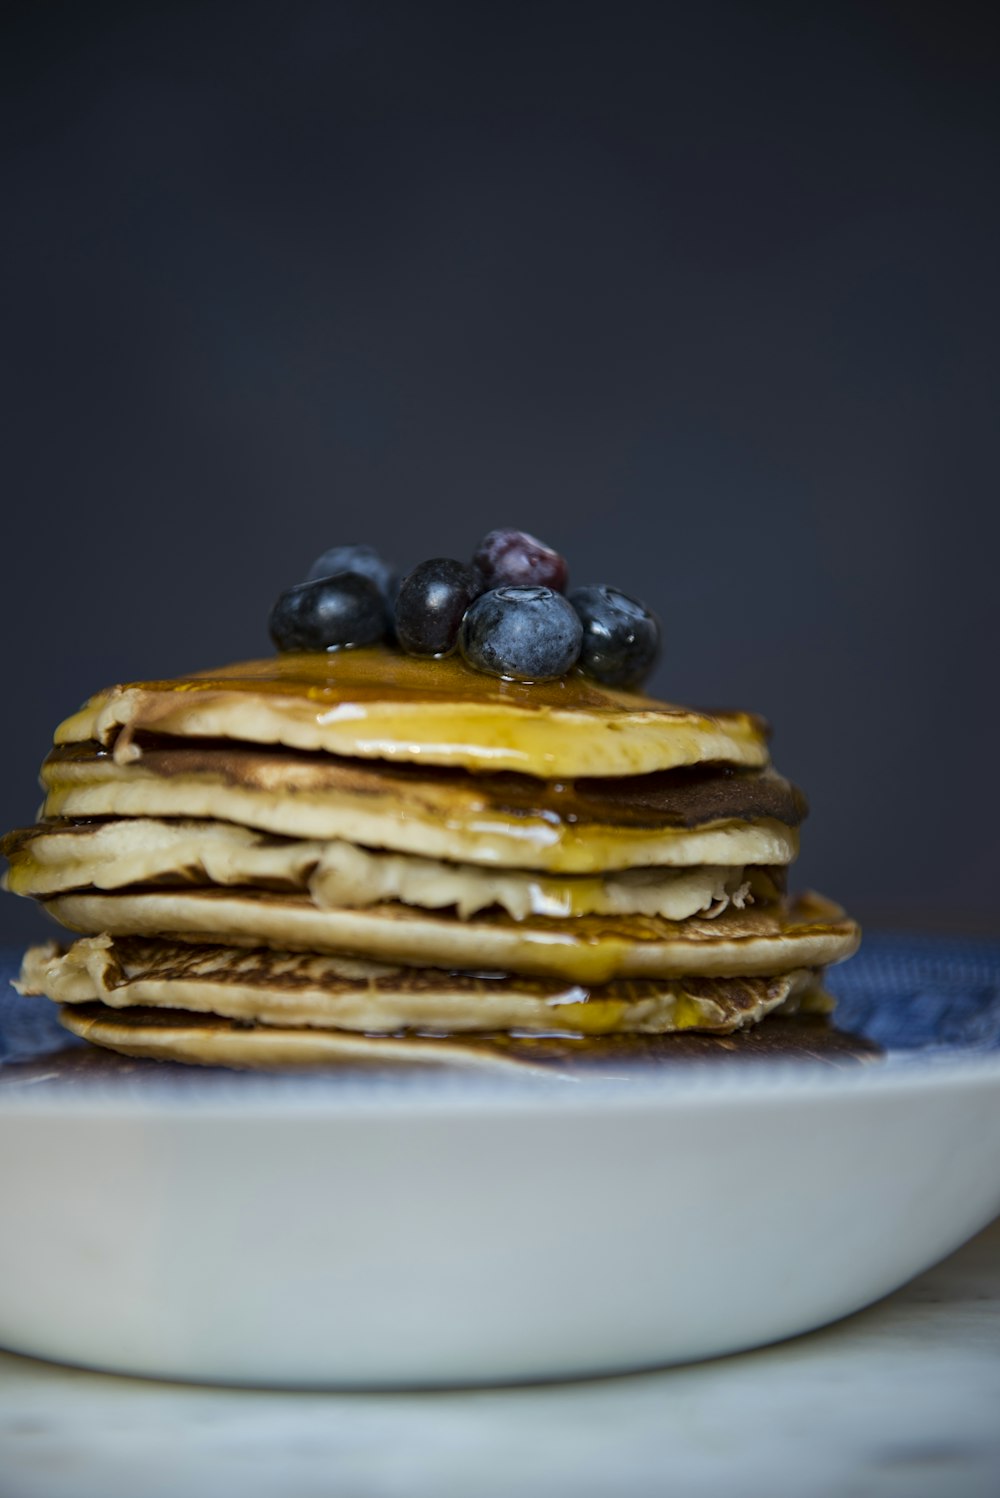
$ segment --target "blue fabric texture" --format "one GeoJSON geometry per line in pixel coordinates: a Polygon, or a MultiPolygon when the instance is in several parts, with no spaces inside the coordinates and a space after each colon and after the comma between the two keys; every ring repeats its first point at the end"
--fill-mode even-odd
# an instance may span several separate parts
{"type": "Polygon", "coordinates": [[[1000,1050],[1000,942],[882,933],[866,934],[860,952],[844,966],[830,970],[827,987],[838,997],[836,1020],[839,1027],[861,1034],[892,1051],[939,1049],[1000,1050]]]}

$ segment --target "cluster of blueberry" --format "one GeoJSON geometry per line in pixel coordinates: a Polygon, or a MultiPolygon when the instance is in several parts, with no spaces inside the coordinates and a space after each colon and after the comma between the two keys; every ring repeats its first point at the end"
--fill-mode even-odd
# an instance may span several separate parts
{"type": "Polygon", "coordinates": [[[371,546],[337,546],[319,556],[304,581],[281,594],[270,615],[270,633],[280,651],[313,651],[372,644],[390,637],[408,654],[440,658],[458,649],[468,666],[500,677],[528,681],[556,678],[577,667],[605,685],[637,687],[655,663],[661,642],[658,619],[640,603],[607,585],[582,587],[565,594],[569,574],[563,557],[526,532],[500,528],[485,535],[469,565],[444,557],[422,562],[401,580],[371,546]]]}

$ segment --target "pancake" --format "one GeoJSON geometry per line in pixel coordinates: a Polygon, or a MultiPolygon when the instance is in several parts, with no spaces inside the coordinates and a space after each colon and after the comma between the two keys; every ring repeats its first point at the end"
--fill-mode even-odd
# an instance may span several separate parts
{"type": "Polygon", "coordinates": [[[741,770],[712,765],[635,777],[548,782],[519,774],[473,775],[460,771],[368,764],[332,756],[225,744],[150,738],[131,742],[126,764],[91,742],[56,749],[42,767],[45,818],[168,817],[223,819],[276,834],[313,839],[339,838],[362,845],[464,862],[563,873],[600,873],[644,866],[785,865],[798,851],[798,825],[808,810],[802,793],[772,769],[741,770]]]}
{"type": "MultiPolygon", "coordinates": [[[[208,1066],[269,1070],[332,1067],[427,1066],[522,1073],[571,1081],[585,1077],[608,1078],[616,1082],[650,1069],[695,1063],[756,1064],[806,1060],[839,1067],[870,1062],[881,1053],[866,1039],[837,1031],[820,1016],[771,1014],[766,1023],[725,1036],[692,1032],[667,1035],[611,1035],[585,1038],[493,1035],[473,1035],[442,1039],[421,1036],[371,1037],[345,1032],[252,1026],[212,1016],[152,1008],[117,1011],[98,1003],[60,1010],[63,1026],[93,1044],[89,1049],[75,1047],[57,1056],[26,1067],[31,1086],[60,1076],[114,1078],[123,1070],[132,1084],[143,1061],[113,1063],[111,1054],[208,1066]]],[[[15,1064],[0,1075],[17,1085],[21,1068],[15,1064]]]]}
{"type": "Polygon", "coordinates": [[[56,744],[96,740],[125,756],[134,734],[148,731],[185,737],[214,737],[331,753],[356,758],[522,772],[548,778],[631,775],[708,762],[762,767],[768,760],[765,723],[757,716],[742,712],[704,713],[604,687],[575,672],[552,681],[530,683],[499,680],[468,669],[457,657],[431,661],[375,646],[365,649],[281,655],[164,681],[138,682],[101,691],[56,730],[56,744]]]}
{"type": "Polygon", "coordinates": [[[828,1008],[816,974],[806,969],[770,978],[695,978],[612,984],[592,989],[501,975],[489,978],[470,974],[354,963],[338,958],[263,949],[248,950],[106,936],[79,940],[65,953],[53,945],[28,951],[18,988],[71,1006],[99,1001],[110,1008],[145,1006],[190,1010],[245,1022],[393,1035],[402,1032],[468,1033],[508,1032],[546,1034],[669,1033],[688,1030],[728,1033],[756,1022],[776,1008],[828,1008]]]}
{"type": "Polygon", "coordinates": [[[731,909],[714,919],[693,918],[675,923],[651,917],[532,918],[519,922],[500,912],[487,912],[469,920],[394,903],[358,909],[319,910],[306,897],[247,890],[171,890],[69,893],[50,897],[45,906],[64,925],[82,934],[169,936],[191,941],[347,954],[385,962],[463,970],[520,973],[600,985],[618,978],[772,975],[803,967],[818,967],[847,958],[859,944],[859,929],[838,906],[816,895],[742,911],[731,909]]]}
{"type": "MultiPolygon", "coordinates": [[[[441,1065],[491,1067],[539,1076],[547,1073],[560,1083],[586,1079],[627,1085],[638,1076],[655,1077],[658,1085],[669,1085],[677,1067],[735,1065],[740,1068],[802,1062],[837,1068],[868,1064],[885,1056],[880,1046],[859,1035],[837,1028],[827,1012],[812,1013],[804,1004],[796,1012],[773,1011],[763,1023],[725,1034],[687,1030],[664,1035],[607,1034],[602,1036],[462,1035],[443,1040],[420,1036],[367,1038],[356,1033],[331,1031],[313,1033],[363,1046],[362,1054],[330,1059],[330,1068],[352,1074],[370,1067],[420,1064],[425,1048],[437,1048],[441,1065]],[[393,1054],[387,1059],[382,1048],[388,1044],[393,1054]]],[[[0,1090],[29,1087],[46,1091],[95,1082],[104,1087],[125,1081],[129,1089],[155,1081],[164,1061],[184,1065],[186,1056],[157,1058],[113,1050],[100,1044],[76,1044],[77,1037],[68,1035],[64,1046],[0,1066],[0,1090]]],[[[103,1018],[112,1025],[119,1018],[130,1020],[133,1043],[145,1016],[162,1031],[173,1022],[190,1031],[202,1024],[202,1018],[190,1013],[153,1008],[116,1011],[96,1004],[76,1007],[71,1011],[78,1022],[103,1018]]],[[[250,1037],[251,1054],[255,1038],[268,1042],[264,1027],[206,1017],[208,1026],[217,1025],[220,1031],[250,1037]]],[[[315,1056],[309,1064],[315,1070],[321,1064],[315,1056]]]]}
{"type": "Polygon", "coordinates": [[[443,862],[413,855],[370,851],[342,840],[316,841],[284,839],[228,823],[133,818],[86,824],[49,823],[5,835],[0,846],[11,867],[5,883],[16,894],[38,897],[89,887],[105,890],[146,883],[180,883],[302,890],[322,909],[397,901],[425,908],[455,908],[462,919],[496,905],[520,920],[530,915],[647,914],[678,921],[694,914],[716,915],[733,903],[740,908],[755,897],[774,898],[775,878],[763,871],[708,866],[691,869],[640,869],[602,876],[556,876],[443,862]]]}

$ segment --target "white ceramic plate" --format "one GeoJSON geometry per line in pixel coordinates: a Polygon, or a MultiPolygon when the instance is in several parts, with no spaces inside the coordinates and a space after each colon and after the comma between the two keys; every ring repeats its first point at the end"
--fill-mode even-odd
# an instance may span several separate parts
{"type": "Polygon", "coordinates": [[[637,1066],[568,1081],[390,1073],[268,1077],[129,1064],[89,1081],[66,1066],[67,1043],[39,1001],[4,1000],[0,1012],[0,1346],[47,1358],[133,1374],[278,1386],[428,1386],[574,1376],[643,1368],[736,1351],[811,1329],[874,1301],[955,1248],[1000,1210],[1000,947],[871,940],[839,977],[841,1025],[886,1047],[876,1061],[781,1059],[637,1066]]]}

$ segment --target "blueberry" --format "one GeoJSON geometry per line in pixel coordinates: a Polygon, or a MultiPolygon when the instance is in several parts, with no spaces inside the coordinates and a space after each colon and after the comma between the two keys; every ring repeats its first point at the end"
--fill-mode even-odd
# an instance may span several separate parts
{"type": "Polygon", "coordinates": [[[482,590],[482,580],[475,570],[457,561],[446,558],[436,558],[421,563],[406,576],[400,586],[395,608],[395,626],[398,642],[403,650],[415,655],[440,656],[450,653],[455,647],[462,618],[469,606],[482,590]]]}
{"type": "Polygon", "coordinates": [[[460,649],[467,663],[477,669],[498,676],[522,680],[539,680],[561,676],[575,665],[580,651],[582,628],[579,618],[562,595],[546,587],[502,587],[483,594],[473,602],[463,620],[459,636],[460,649]]]}
{"type": "Polygon", "coordinates": [[[343,572],[297,585],[282,593],[272,609],[269,624],[272,640],[279,651],[320,651],[336,647],[372,644],[384,637],[388,622],[385,602],[377,585],[370,579],[355,572],[343,572]]]}
{"type": "Polygon", "coordinates": [[[345,545],[334,547],[324,552],[312,565],[306,575],[305,581],[312,582],[324,577],[346,572],[355,573],[367,578],[375,584],[387,602],[394,596],[396,585],[394,569],[370,545],[345,545]]]}
{"type": "Polygon", "coordinates": [[[568,580],[567,562],[558,553],[530,534],[514,529],[506,528],[491,531],[484,536],[474,555],[474,564],[482,574],[487,588],[494,589],[504,586],[539,586],[563,592],[568,580]]]}
{"type": "Polygon", "coordinates": [[[589,586],[576,589],[569,595],[569,601],[582,621],[583,635],[579,664],[586,673],[605,684],[620,687],[635,687],[641,682],[658,659],[660,644],[660,627],[657,618],[644,605],[619,591],[607,586],[589,586]]]}

